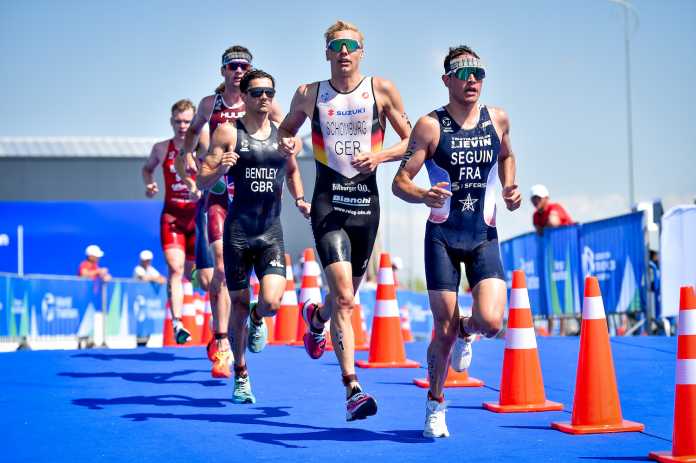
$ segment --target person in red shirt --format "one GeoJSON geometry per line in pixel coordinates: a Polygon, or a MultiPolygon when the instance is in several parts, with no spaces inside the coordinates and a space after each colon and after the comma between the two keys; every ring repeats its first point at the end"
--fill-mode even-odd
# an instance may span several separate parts
{"type": "MultiPolygon", "coordinates": [[[[542,184],[537,184],[532,186],[530,195],[532,203],[536,209],[533,215],[533,224],[537,234],[542,235],[544,228],[551,227],[557,227],[574,224],[573,220],[564,208],[558,203],[554,203],[550,202],[548,189],[542,184]]],[[[559,333],[562,337],[567,334],[565,318],[561,317],[559,325],[559,333]]],[[[548,322],[548,333],[553,334],[555,316],[549,313],[548,322]]]]}
{"type": "Polygon", "coordinates": [[[110,281],[111,277],[106,267],[99,267],[99,260],[104,254],[98,245],[90,245],[85,249],[86,259],[79,264],[78,275],[81,277],[96,279],[100,279],[105,282],[110,281]]]}
{"type": "Polygon", "coordinates": [[[531,187],[531,201],[536,210],[533,215],[533,224],[537,233],[541,235],[545,227],[556,227],[574,224],[573,220],[563,207],[558,203],[554,203],[550,202],[548,189],[542,184],[537,184],[531,187]]]}

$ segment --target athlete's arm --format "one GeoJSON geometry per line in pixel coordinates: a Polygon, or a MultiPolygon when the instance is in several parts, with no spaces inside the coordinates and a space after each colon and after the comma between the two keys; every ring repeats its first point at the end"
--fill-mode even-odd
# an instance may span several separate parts
{"type": "Polygon", "coordinates": [[[400,142],[388,148],[376,153],[361,153],[354,156],[352,164],[359,172],[366,173],[374,171],[378,164],[384,162],[395,161],[402,158],[406,150],[409,136],[411,132],[411,124],[405,112],[403,102],[399,92],[393,83],[388,80],[377,77],[373,77],[373,86],[378,107],[381,113],[385,115],[401,140],[400,142]]]}
{"type": "Polygon", "coordinates": [[[406,152],[392,184],[392,190],[395,195],[407,202],[414,203],[424,203],[430,207],[441,207],[445,200],[453,194],[444,188],[448,183],[441,182],[427,190],[419,187],[413,182],[413,178],[417,175],[426,159],[432,156],[435,151],[440,135],[439,124],[432,113],[419,119],[411,133],[406,152]]]}
{"type": "Polygon", "coordinates": [[[185,135],[184,142],[175,163],[177,173],[184,183],[193,194],[196,190],[196,185],[188,171],[197,172],[198,166],[193,151],[200,142],[200,138],[205,129],[207,123],[212,112],[212,107],[214,100],[214,96],[206,96],[200,102],[196,112],[185,135]]]}
{"type": "Polygon", "coordinates": [[[201,168],[196,180],[199,188],[204,189],[208,189],[212,187],[218,179],[224,175],[231,167],[235,165],[238,159],[238,154],[232,151],[236,143],[236,129],[231,123],[226,123],[218,126],[212,138],[210,150],[202,161],[201,168]]]}
{"type": "Polygon", "coordinates": [[[274,97],[272,101],[269,116],[269,120],[277,123],[276,125],[281,123],[283,120],[283,116],[282,109],[274,97]]]}
{"type": "Polygon", "coordinates": [[[293,97],[289,111],[283,120],[278,130],[278,138],[279,150],[283,155],[288,156],[292,155],[293,151],[298,149],[296,145],[297,140],[295,136],[302,125],[307,118],[311,117],[312,107],[315,101],[318,83],[300,85],[293,97]]]}
{"type": "Polygon", "coordinates": [[[498,173],[503,189],[502,195],[508,210],[513,211],[520,207],[522,199],[518,186],[515,182],[516,170],[516,163],[514,154],[511,148],[510,135],[510,125],[508,116],[506,112],[499,108],[490,108],[493,121],[501,141],[501,147],[499,156],[498,173]]]}
{"type": "Polygon", "coordinates": [[[159,191],[158,186],[154,178],[154,171],[161,162],[164,151],[163,147],[165,142],[160,142],[153,145],[150,155],[142,168],[142,176],[146,189],[145,193],[147,197],[154,197],[159,191]]]}
{"type": "Polygon", "coordinates": [[[295,200],[295,204],[299,211],[303,214],[305,218],[309,218],[310,214],[311,205],[305,200],[303,186],[299,167],[298,166],[296,156],[294,155],[287,158],[286,169],[286,178],[288,189],[291,195],[295,200]]]}
{"type": "Polygon", "coordinates": [[[198,200],[202,197],[202,191],[198,189],[195,181],[189,173],[199,171],[200,160],[204,157],[208,150],[210,143],[210,136],[208,126],[205,124],[198,137],[195,156],[192,152],[190,155],[181,155],[182,151],[175,159],[175,166],[177,173],[189,191],[191,199],[198,200]]]}

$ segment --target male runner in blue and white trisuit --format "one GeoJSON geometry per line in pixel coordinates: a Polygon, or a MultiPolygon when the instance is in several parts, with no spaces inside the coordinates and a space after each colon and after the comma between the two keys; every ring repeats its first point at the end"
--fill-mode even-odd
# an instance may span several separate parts
{"type": "MultiPolygon", "coordinates": [[[[222,239],[226,282],[232,304],[232,324],[235,379],[233,397],[234,403],[254,403],[255,399],[250,386],[245,354],[247,346],[251,352],[260,352],[266,344],[267,332],[263,317],[273,316],[279,308],[286,286],[285,254],[280,216],[284,178],[288,179],[288,188],[301,212],[308,218],[310,205],[304,201],[301,180],[295,157],[296,151],[286,154],[278,150],[276,124],[269,119],[275,93],[275,82],[272,76],[261,70],[250,70],[242,79],[239,86],[247,112],[242,118],[219,125],[212,138],[210,151],[204,160],[197,181],[199,188],[208,188],[225,174],[228,184],[235,183],[235,195],[226,215],[222,239]],[[259,304],[249,307],[249,277],[253,266],[260,281],[259,304]]],[[[227,351],[219,350],[217,356],[230,355],[227,351]]],[[[301,147],[300,141],[296,140],[295,146],[301,147]]]]}
{"type": "Polygon", "coordinates": [[[279,128],[280,149],[291,151],[294,136],[307,118],[312,120],[312,137],[317,173],[312,205],[311,222],[317,250],[325,271],[329,288],[325,305],[304,304],[303,315],[309,327],[304,336],[305,349],[313,359],[322,356],[325,346],[324,324],[331,318],[330,330],[334,349],[341,368],[343,383],[346,389],[346,418],[350,421],[376,414],[377,404],[373,397],[363,391],[355,374],[354,357],[354,335],[351,323],[354,295],[366,270],[379,225],[379,201],[375,170],[379,163],[402,158],[411,128],[398,91],[390,81],[377,77],[364,77],[359,68],[363,56],[364,36],[353,24],[338,20],[325,33],[326,59],[331,65],[331,79],[300,86],[293,99],[290,110],[279,128]],[[387,118],[401,140],[396,146],[383,149],[382,143],[387,118]]]}
{"type": "Polygon", "coordinates": [[[495,224],[497,177],[503,185],[502,195],[508,209],[512,211],[521,205],[521,196],[515,183],[515,161],[510,144],[508,115],[501,109],[478,104],[485,70],[477,54],[466,45],[450,49],[444,61],[445,74],[442,79],[449,92],[449,103],[419,119],[411,135],[406,155],[393,183],[393,193],[408,202],[423,203],[432,208],[425,232],[425,270],[435,334],[428,349],[428,369],[430,388],[426,405],[426,421],[423,435],[427,437],[449,437],[445,419],[446,408],[442,389],[447,372],[450,353],[452,367],[459,372],[469,367],[471,360],[471,340],[476,333],[492,338],[501,330],[506,298],[506,288],[495,224]],[[460,317],[457,296],[461,273],[461,263],[465,264],[466,275],[473,292],[472,316],[460,317]],[[419,187],[412,181],[425,162],[432,186],[427,190],[419,187]]]}

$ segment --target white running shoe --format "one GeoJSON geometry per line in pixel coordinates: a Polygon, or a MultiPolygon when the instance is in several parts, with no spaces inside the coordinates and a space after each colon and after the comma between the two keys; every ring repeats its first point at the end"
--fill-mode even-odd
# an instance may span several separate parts
{"type": "Polygon", "coordinates": [[[470,335],[465,337],[457,337],[453,347],[450,360],[450,364],[453,369],[458,372],[462,372],[470,368],[473,355],[472,345],[476,335],[470,335]]]}
{"type": "Polygon", "coordinates": [[[450,435],[446,424],[445,415],[447,408],[447,403],[443,402],[441,403],[435,400],[426,400],[426,416],[423,434],[424,437],[432,438],[449,437],[450,435]]]}

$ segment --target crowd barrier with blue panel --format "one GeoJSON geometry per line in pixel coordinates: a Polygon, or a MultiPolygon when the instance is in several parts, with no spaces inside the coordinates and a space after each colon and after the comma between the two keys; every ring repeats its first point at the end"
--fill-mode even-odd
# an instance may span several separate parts
{"type": "MultiPolygon", "coordinates": [[[[0,272],[0,341],[16,342],[25,338],[31,341],[58,339],[73,340],[78,338],[95,339],[127,339],[146,338],[161,335],[166,309],[166,286],[129,279],[115,279],[107,283],[76,277],[41,275],[19,275],[0,272]]],[[[416,337],[427,338],[432,328],[432,321],[427,294],[403,290],[399,290],[396,295],[400,306],[408,311],[413,333],[416,337]]],[[[368,330],[371,324],[375,300],[375,290],[361,290],[360,295],[368,330]]],[[[471,308],[471,295],[465,294],[460,296],[460,307],[471,308]]]]}
{"type": "Polygon", "coordinates": [[[603,220],[544,230],[544,235],[529,233],[501,242],[501,252],[509,287],[514,269],[522,269],[526,272],[532,311],[537,316],[560,316],[577,314],[581,312],[580,296],[583,292],[584,277],[590,275],[598,278],[607,314],[645,311],[646,307],[646,248],[644,235],[643,212],[638,212],[603,220]]]}

